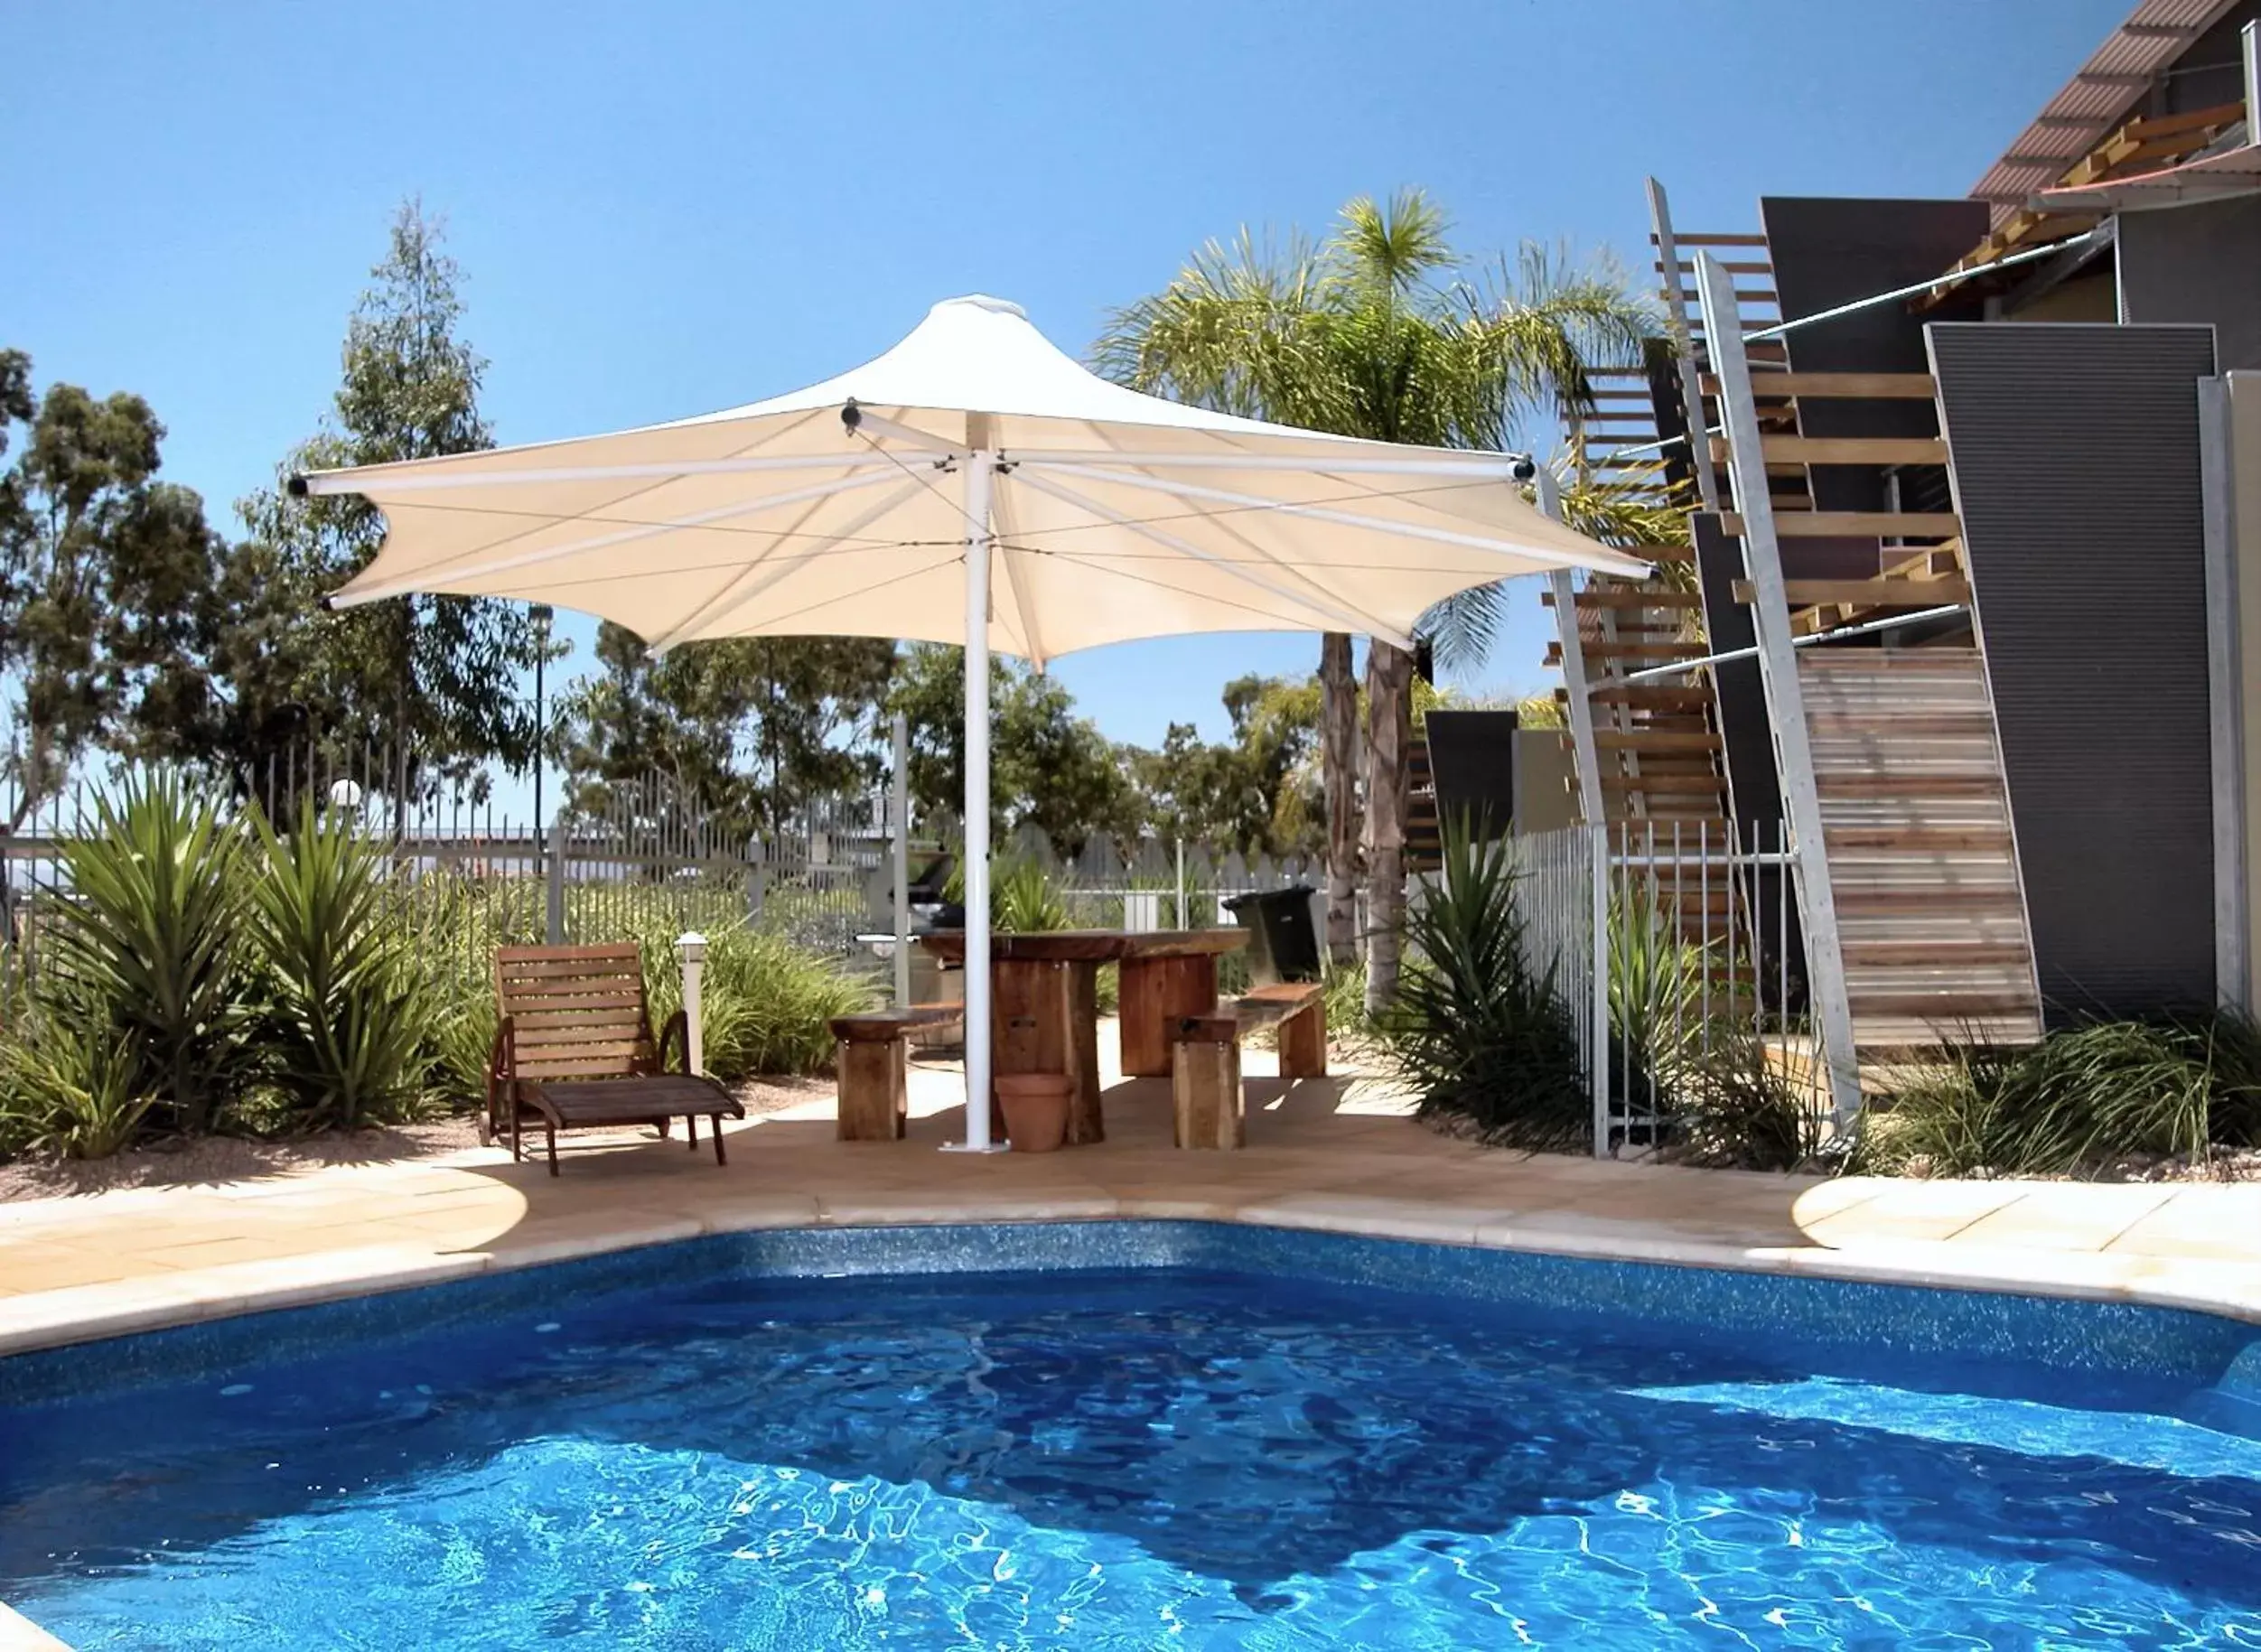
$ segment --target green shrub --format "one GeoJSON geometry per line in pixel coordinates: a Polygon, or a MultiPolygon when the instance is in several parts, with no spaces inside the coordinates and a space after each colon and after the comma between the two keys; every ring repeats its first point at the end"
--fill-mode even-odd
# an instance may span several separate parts
{"type": "Polygon", "coordinates": [[[1683,1043],[1675,1078],[1673,1124],[1692,1162],[1746,1169],[1789,1171],[1812,1165],[1827,1147],[1827,1121],[1810,1082],[1788,1064],[1784,1053],[1746,1028],[1714,1024],[1709,1038],[1693,1037],[1683,1043]]]}
{"type": "Polygon", "coordinates": [[[1855,1169],[1888,1173],[1921,1169],[1933,1175],[2096,1173],[2133,1157],[2173,1156],[2201,1163],[2216,1147],[2261,1143],[2261,1036],[2243,1016],[2218,1013],[2142,1021],[2096,1022],[2055,1032],[2032,1047],[2008,1050],[1958,1043],[1940,1063],[1900,1075],[1887,1108],[1872,1114],[1855,1152],[1855,1169]]]}
{"type": "Polygon", "coordinates": [[[1522,921],[1508,847],[1447,832],[1441,873],[1415,902],[1407,916],[1407,938],[1420,961],[1403,975],[1397,1003],[1379,1030],[1388,1063],[1419,1097],[1422,1115],[1465,1120],[1486,1141],[1535,1150],[1571,1150],[1586,1144],[1592,1126],[1590,1100],[1581,1077],[1574,1025],[1550,975],[1534,974],[1524,959],[1522,921]]]}
{"type": "MultiPolygon", "coordinates": [[[[762,1075],[809,1074],[825,1070],[833,1059],[835,1042],[827,1024],[833,1017],[871,1008],[877,996],[870,978],[852,973],[829,957],[808,952],[780,935],[737,927],[710,934],[702,981],[702,1054],[706,1071],[727,1084],[762,1075]]],[[[675,936],[654,933],[640,938],[655,1031],[681,1006],[681,976],[675,936]]]]}
{"type": "Polygon", "coordinates": [[[118,802],[99,801],[95,832],[64,844],[61,854],[71,893],[54,906],[44,963],[68,1003],[116,1031],[122,1054],[135,1069],[126,1088],[159,1097],[176,1127],[192,1133],[206,1129],[239,1076],[245,1014],[239,926],[246,901],[240,833],[209,803],[191,799],[175,776],[128,781],[118,802]]]}
{"type": "Polygon", "coordinates": [[[1688,1062],[1704,1045],[1704,986],[1713,958],[1705,947],[1686,940],[1675,913],[1668,912],[1647,889],[1638,885],[1616,894],[1609,912],[1608,991],[1611,1028],[1609,1058],[1615,1089],[1639,1112],[1653,1104],[1660,1112],[1671,1112],[1688,1062]]]}
{"type": "MultiPolygon", "coordinates": [[[[1067,892],[1061,882],[1033,855],[993,856],[990,864],[991,923],[994,932],[1053,932],[1071,927],[1067,892]]],[[[962,856],[944,883],[943,897],[948,901],[962,903],[965,898],[962,856]]]]}
{"type": "Polygon", "coordinates": [[[1351,1039],[1372,1031],[1367,1011],[1364,971],[1359,966],[1339,964],[1330,958],[1322,961],[1322,991],[1324,1021],[1331,1038],[1351,1039]]]}
{"type": "Polygon", "coordinates": [[[251,933],[263,966],[268,1001],[259,1031],[278,1085],[295,1099],[302,1125],[354,1129],[373,1122],[394,1122],[415,1115],[425,1094],[428,1069],[424,1041],[435,1024],[419,977],[412,935],[386,910],[390,854],[342,816],[327,817],[308,801],[289,833],[279,833],[256,808],[250,813],[259,851],[250,904],[251,933]]]}
{"type": "Polygon", "coordinates": [[[0,1157],[24,1153],[51,1153],[69,1159],[109,1157],[129,1143],[157,1099],[135,1050],[121,1035],[107,1004],[65,987],[41,999],[25,998],[12,1007],[8,1032],[0,1038],[0,1157]]]}
{"type": "Polygon", "coordinates": [[[460,1110],[485,1106],[487,1072],[500,1014],[491,970],[446,968],[436,971],[427,978],[423,997],[430,1016],[425,1053],[429,1065],[428,1087],[434,1100],[460,1110]]]}

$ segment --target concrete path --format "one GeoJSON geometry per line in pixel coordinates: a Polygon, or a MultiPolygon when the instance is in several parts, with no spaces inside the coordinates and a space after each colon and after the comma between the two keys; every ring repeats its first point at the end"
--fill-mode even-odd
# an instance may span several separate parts
{"type": "MultiPolygon", "coordinates": [[[[1282,1086],[1266,1052],[1250,1051],[1249,1147],[1237,1153],[1179,1152],[1171,1145],[1167,1080],[1112,1081],[1106,1097],[1107,1142],[1049,1155],[965,1156],[935,1151],[962,1134],[962,1079],[946,1066],[913,1069],[911,1135],[901,1143],[836,1143],[828,1098],[736,1126],[727,1169],[645,1135],[573,1138],[560,1179],[492,1150],[385,1165],[332,1166],[223,1184],[147,1189],[0,1205],[0,1353],[720,1232],[786,1226],[1169,1218],[1235,1221],[1594,1256],[2142,1301],[2208,1309],[2261,1322],[2261,1186],[1820,1180],[1510,1154],[1444,1139],[1411,1119],[1405,1100],[1374,1079],[1354,1077],[1282,1086]]],[[[1103,1061],[1113,1059],[1112,1027],[1102,1030],[1103,1061]]]]}

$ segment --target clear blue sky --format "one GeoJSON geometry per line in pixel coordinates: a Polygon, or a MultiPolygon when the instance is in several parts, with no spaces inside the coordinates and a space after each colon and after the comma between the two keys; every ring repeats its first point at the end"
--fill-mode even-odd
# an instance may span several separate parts
{"type": "MultiPolygon", "coordinates": [[[[1165,283],[1190,247],[1243,224],[1320,227],[1346,197],[1420,183],[1443,200],[1472,253],[1559,238],[1644,263],[1643,175],[1662,176],[1686,228],[1753,229],[1759,194],[1960,195],[2128,7],[2129,0],[1500,0],[1452,7],[1318,0],[1154,0],[1111,5],[623,4],[165,5],[1,0],[0,343],[30,350],[39,378],[145,394],[168,426],[166,473],[204,492],[218,522],[325,413],[345,318],[404,196],[444,215],[468,281],[468,334],[491,360],[484,409],[505,443],[575,435],[730,406],[827,376],[890,345],[939,297],[976,290],[1013,297],[1064,348],[1085,349],[1107,309],[1165,283]]],[[[1057,670],[1108,733],[1151,744],[1173,718],[1222,731],[1218,688],[1235,674],[1313,669],[1313,639],[1252,637],[1132,645],[1060,661],[1057,670]]],[[[1547,623],[1528,580],[1496,657],[1465,686],[1490,692],[1538,689],[1547,623]]]]}

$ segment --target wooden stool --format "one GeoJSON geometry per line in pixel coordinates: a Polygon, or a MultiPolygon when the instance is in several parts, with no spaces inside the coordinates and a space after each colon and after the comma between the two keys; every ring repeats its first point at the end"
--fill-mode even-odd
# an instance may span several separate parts
{"type": "Polygon", "coordinates": [[[912,1029],[936,1029],[962,1019],[962,1006],[941,1004],[875,1011],[834,1018],[828,1024],[836,1038],[837,1080],[836,1138],[845,1141],[892,1141],[902,1138],[907,1129],[908,1038],[912,1029]]]}
{"type": "Polygon", "coordinates": [[[1322,988],[1314,983],[1290,983],[1259,988],[1209,1015],[1183,1017],[1178,1023],[1172,1052],[1174,1140],[1179,1148],[1236,1149],[1245,1145],[1246,1127],[1240,1070],[1240,1038],[1249,1029],[1277,1023],[1280,1075],[1290,1079],[1325,1076],[1326,1041],[1322,988]]]}

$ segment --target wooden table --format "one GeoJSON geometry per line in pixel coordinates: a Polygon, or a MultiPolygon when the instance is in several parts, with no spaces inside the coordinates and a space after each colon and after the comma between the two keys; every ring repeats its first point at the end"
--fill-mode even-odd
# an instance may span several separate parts
{"type": "MultiPolygon", "coordinates": [[[[1248,934],[1237,929],[1134,933],[1097,929],[992,935],[992,1073],[1064,1072],[1077,1080],[1066,1138],[1072,1144],[1104,1140],[1097,1049],[1097,975],[1102,963],[1118,963],[1122,1069],[1126,1076],[1166,1076],[1171,1070],[1170,1031],[1179,1016],[1210,1013],[1218,1003],[1218,958],[1247,945],[1248,934]]],[[[967,948],[963,930],[939,930],[922,935],[920,942],[945,963],[963,964],[967,948]]]]}

